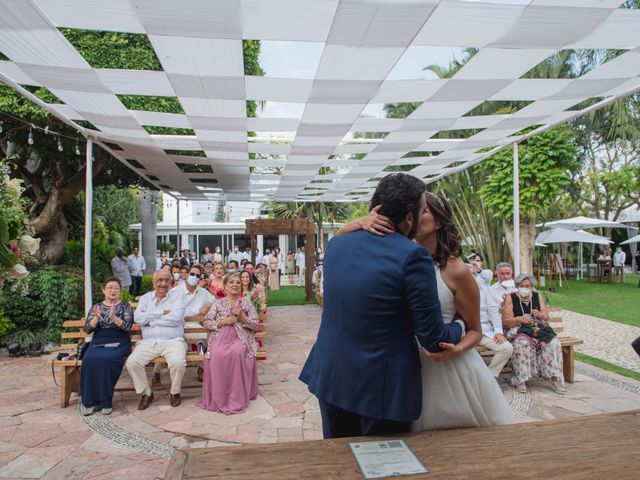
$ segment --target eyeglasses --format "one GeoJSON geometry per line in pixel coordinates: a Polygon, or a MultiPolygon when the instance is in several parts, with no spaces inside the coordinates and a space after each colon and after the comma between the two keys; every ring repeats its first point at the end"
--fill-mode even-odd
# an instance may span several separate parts
{"type": "Polygon", "coordinates": [[[105,290],[114,291],[118,291],[122,288],[120,287],[105,287],[105,290]]]}
{"type": "Polygon", "coordinates": [[[200,275],[200,274],[192,272],[191,273],[190,271],[189,276],[194,276],[199,277],[200,275]]]}

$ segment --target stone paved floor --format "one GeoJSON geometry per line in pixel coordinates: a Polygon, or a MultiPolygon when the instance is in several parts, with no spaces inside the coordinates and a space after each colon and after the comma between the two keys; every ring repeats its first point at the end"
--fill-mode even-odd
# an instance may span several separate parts
{"type": "Polygon", "coordinates": [[[640,358],[631,347],[631,342],[640,335],[640,328],[607,320],[600,318],[570,311],[562,311],[563,323],[568,335],[578,337],[584,340],[584,344],[577,346],[576,351],[601,359],[625,368],[640,372],[640,358]]]}
{"type": "MultiPolygon", "coordinates": [[[[167,465],[167,457],[177,448],[295,441],[321,438],[321,429],[317,401],[296,378],[314,340],[319,322],[319,309],[316,305],[271,308],[268,324],[268,360],[259,362],[260,394],[244,414],[230,416],[199,410],[194,405],[200,393],[200,389],[184,389],[182,406],[171,409],[165,390],[157,391],[155,401],[147,411],[139,412],[136,408],[139,397],[130,391],[117,394],[113,414],[107,418],[97,413],[90,417],[81,417],[77,411],[78,399],[74,396],[68,408],[60,410],[58,389],[52,381],[50,367],[43,358],[19,359],[0,358],[0,479],[31,478],[58,479],[113,478],[124,476],[138,480],[161,478],[167,465]]],[[[546,382],[533,382],[527,395],[519,394],[507,386],[506,379],[500,380],[503,390],[520,422],[640,408],[640,383],[578,363],[575,384],[569,385],[566,396],[557,396],[546,382]]],[[[196,384],[194,369],[190,368],[184,384],[196,384]]],[[[119,386],[132,386],[129,377],[124,373],[119,386]]],[[[168,374],[164,371],[163,380],[168,382],[168,374]]]]}

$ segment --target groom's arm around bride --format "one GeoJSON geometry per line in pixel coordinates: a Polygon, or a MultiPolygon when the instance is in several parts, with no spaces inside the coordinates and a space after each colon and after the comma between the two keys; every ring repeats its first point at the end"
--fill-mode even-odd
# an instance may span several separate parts
{"type": "Polygon", "coordinates": [[[411,241],[426,207],[424,183],[411,175],[399,174],[384,177],[372,198],[371,207],[382,204],[381,213],[390,218],[397,232],[381,237],[362,230],[335,237],[329,242],[324,259],[324,308],[317,340],[299,377],[319,399],[325,438],[396,433],[409,431],[410,423],[420,415],[422,400],[419,348],[416,340],[430,352],[440,351],[439,343],[456,344],[459,340],[463,330],[460,323],[444,324],[438,299],[435,273],[431,258],[425,249],[411,241]]]}

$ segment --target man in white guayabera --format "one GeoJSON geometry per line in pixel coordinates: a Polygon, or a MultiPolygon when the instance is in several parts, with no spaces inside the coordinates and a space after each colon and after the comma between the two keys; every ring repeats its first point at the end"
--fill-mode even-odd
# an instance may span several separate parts
{"type": "Polygon", "coordinates": [[[167,295],[173,284],[173,278],[170,272],[165,269],[161,269],[153,274],[153,291],[142,296],[134,315],[134,322],[141,325],[142,339],[127,360],[127,368],[133,380],[136,392],[142,396],[138,406],[138,410],[145,410],[152,403],[154,396],[145,373],[145,366],[155,358],[162,357],[166,360],[170,373],[171,380],[170,401],[171,406],[178,406],[181,402],[180,394],[182,381],[186,368],[186,359],[187,345],[184,339],[184,314],[185,308],[180,298],[167,295]]]}

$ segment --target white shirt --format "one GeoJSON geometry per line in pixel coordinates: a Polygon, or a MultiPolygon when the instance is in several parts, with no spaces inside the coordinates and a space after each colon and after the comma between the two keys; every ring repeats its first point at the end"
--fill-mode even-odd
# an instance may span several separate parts
{"type": "Polygon", "coordinates": [[[626,253],[623,251],[617,251],[614,253],[613,260],[613,265],[617,267],[621,267],[624,266],[626,259],[626,253]]]}
{"type": "Polygon", "coordinates": [[[513,293],[518,290],[514,287],[508,289],[502,286],[500,282],[496,282],[489,288],[489,292],[491,296],[494,303],[498,306],[499,312],[503,309],[504,297],[513,293]]]}
{"type": "Polygon", "coordinates": [[[213,303],[213,296],[205,289],[199,286],[196,286],[194,292],[189,292],[185,281],[169,292],[170,297],[180,300],[185,309],[184,314],[185,317],[190,317],[198,315],[201,308],[208,303],[213,303]]]}
{"type": "Polygon", "coordinates": [[[503,334],[502,320],[498,310],[499,304],[495,302],[488,288],[480,288],[480,312],[481,326],[483,335],[492,338],[498,333],[503,334]]]}
{"type": "Polygon", "coordinates": [[[136,255],[132,254],[126,258],[127,260],[132,277],[133,276],[138,277],[143,276],[143,272],[146,268],[146,264],[143,255],[136,255]]]}
{"type": "Polygon", "coordinates": [[[142,337],[142,342],[152,344],[160,344],[173,339],[183,338],[184,334],[184,315],[185,309],[181,300],[169,294],[156,305],[157,300],[156,291],[145,293],[140,299],[138,305],[134,313],[134,322],[141,325],[142,337]],[[170,313],[164,314],[164,310],[168,310],[170,313]]]}
{"type": "Polygon", "coordinates": [[[305,268],[306,264],[305,263],[305,254],[304,252],[300,252],[297,256],[296,261],[296,265],[301,268],[305,268]]]}
{"type": "Polygon", "coordinates": [[[240,260],[241,262],[244,258],[245,259],[250,262],[251,260],[251,253],[249,253],[245,251],[240,254],[240,260]]]}
{"type": "Polygon", "coordinates": [[[239,252],[232,251],[228,256],[227,263],[228,263],[235,260],[240,266],[241,258],[241,253],[239,252]]]}
{"type": "Polygon", "coordinates": [[[161,269],[162,267],[162,261],[160,257],[158,256],[157,256],[155,261],[156,265],[155,271],[157,271],[161,269]]]}

